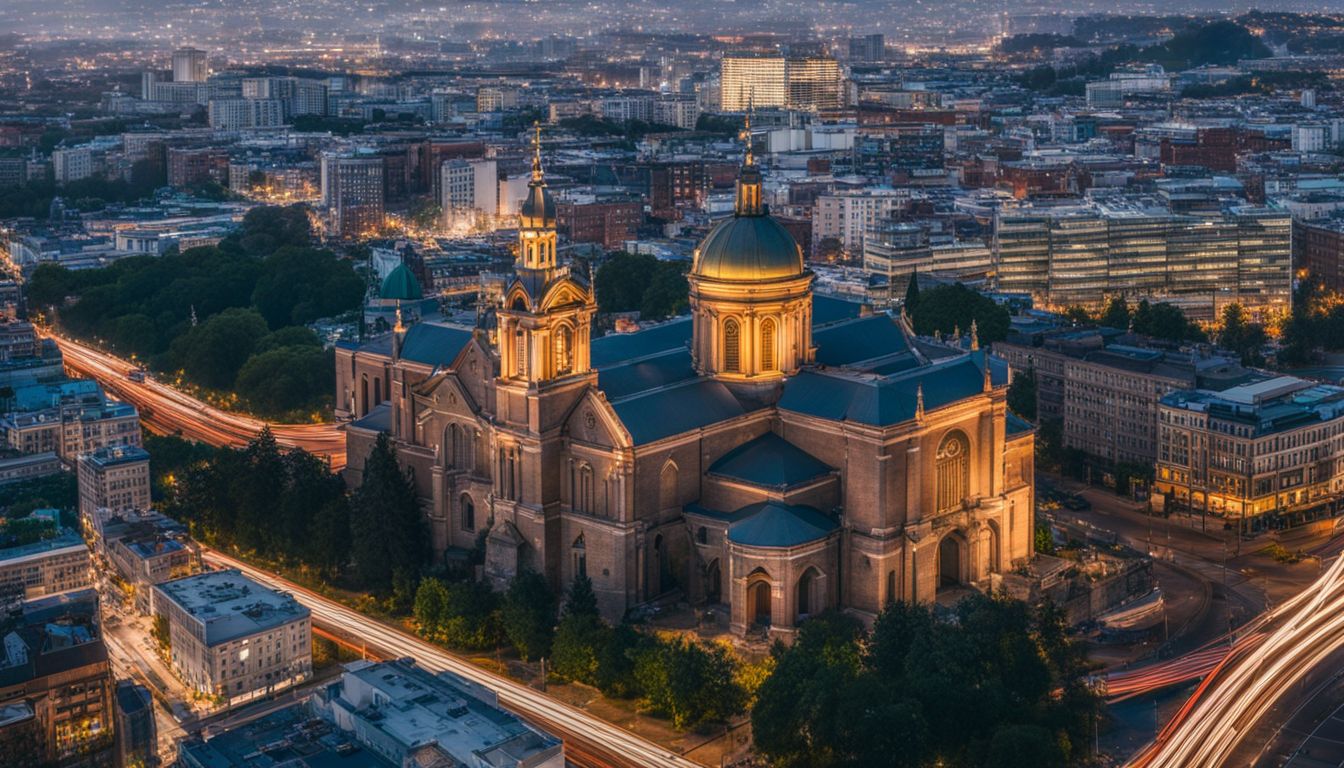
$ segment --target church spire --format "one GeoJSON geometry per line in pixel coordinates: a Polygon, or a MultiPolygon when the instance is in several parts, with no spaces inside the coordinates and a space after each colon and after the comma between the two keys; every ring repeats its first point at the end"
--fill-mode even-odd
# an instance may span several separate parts
{"type": "Polygon", "coordinates": [[[533,152],[532,165],[532,181],[535,183],[544,183],[544,176],[541,161],[541,130],[539,121],[534,121],[534,133],[532,145],[533,152]]]}
{"type": "Polygon", "coordinates": [[[740,135],[746,144],[743,163],[736,186],[735,215],[740,217],[745,216],[764,216],[765,210],[762,198],[762,176],[759,169],[755,164],[751,128],[751,110],[749,106],[745,121],[744,128],[740,135]]]}

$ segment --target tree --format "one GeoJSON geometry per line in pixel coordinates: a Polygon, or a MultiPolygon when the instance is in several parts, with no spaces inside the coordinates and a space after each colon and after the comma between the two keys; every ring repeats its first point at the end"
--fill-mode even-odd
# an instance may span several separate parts
{"type": "Polygon", "coordinates": [[[176,367],[180,367],[194,380],[208,387],[227,389],[233,386],[238,371],[251,355],[254,344],[267,333],[265,320],[253,310],[235,308],[226,310],[195,327],[173,341],[169,354],[176,367]]]}
{"type": "Polygon", "coordinates": [[[249,357],[238,373],[234,388],[236,394],[258,412],[265,414],[282,414],[296,409],[309,408],[319,411],[323,396],[329,393],[334,385],[334,353],[319,346],[287,346],[266,351],[249,357]]]}
{"type": "Polygon", "coordinates": [[[166,656],[171,653],[171,638],[168,618],[163,614],[156,613],[152,620],[151,635],[155,640],[161,653],[166,656]]]}
{"type": "Polygon", "coordinates": [[[428,557],[428,540],[415,486],[410,474],[401,469],[387,433],[380,433],[365,463],[362,484],[351,496],[352,555],[360,581],[365,587],[378,594],[390,594],[398,568],[417,573],[428,557]]]}
{"type": "Polygon", "coordinates": [[[685,265],[662,261],[650,255],[620,252],[611,255],[599,269],[596,276],[596,297],[601,311],[605,313],[639,311],[646,319],[659,319],[684,311],[688,304],[689,287],[685,275],[685,265]]]}
{"type": "Polygon", "coordinates": [[[549,655],[555,628],[556,601],[544,577],[531,569],[522,569],[514,576],[504,597],[501,610],[501,622],[505,635],[525,661],[544,657],[549,655]]]}
{"type": "Polygon", "coordinates": [[[1258,365],[1263,364],[1262,350],[1267,341],[1267,336],[1263,326],[1250,322],[1244,309],[1239,303],[1232,303],[1225,307],[1222,317],[1222,329],[1219,335],[1219,343],[1224,347],[1238,354],[1244,365],[1258,365]]]}
{"type": "Polygon", "coordinates": [[[449,617],[449,590],[447,584],[441,579],[430,577],[422,580],[418,586],[414,600],[413,615],[421,635],[437,642],[444,642],[443,632],[449,617]]]}
{"type": "Polygon", "coordinates": [[[1029,367],[1023,371],[1014,371],[1007,395],[1007,404],[1010,410],[1026,420],[1034,422],[1037,417],[1038,399],[1038,389],[1034,367],[1029,367]]]}
{"type": "Polygon", "coordinates": [[[904,299],[904,308],[907,313],[912,313],[918,304],[920,291],[919,286],[917,271],[912,270],[908,283],[904,299]]]}
{"type": "Polygon", "coordinates": [[[1071,305],[1066,307],[1063,313],[1064,319],[1075,325],[1080,325],[1092,323],[1092,318],[1090,314],[1084,307],[1077,305],[1071,305]]]}
{"type": "Polygon", "coordinates": [[[599,653],[604,644],[609,641],[610,631],[600,618],[590,579],[585,575],[580,575],[575,578],[567,595],[552,645],[551,660],[551,669],[554,675],[563,680],[573,680],[594,686],[598,681],[599,653]]]}
{"type": "Polygon", "coordinates": [[[951,335],[956,329],[966,333],[971,327],[972,322],[976,323],[980,344],[987,344],[1004,340],[1007,336],[1011,323],[1009,312],[991,299],[958,283],[920,292],[917,305],[912,315],[914,330],[920,335],[929,336],[937,332],[943,335],[951,335]]]}
{"type": "Polygon", "coordinates": [[[1124,298],[1119,296],[1113,296],[1109,301],[1099,321],[1101,325],[1122,330],[1129,330],[1131,315],[1128,305],[1124,298]]]}
{"type": "Polygon", "coordinates": [[[648,645],[635,656],[635,676],[643,692],[643,702],[653,712],[669,716],[675,728],[684,729],[712,720],[724,720],[740,711],[745,701],[745,694],[737,684],[734,674],[734,663],[726,648],[717,644],[707,646],[683,637],[677,638],[648,645]]]}

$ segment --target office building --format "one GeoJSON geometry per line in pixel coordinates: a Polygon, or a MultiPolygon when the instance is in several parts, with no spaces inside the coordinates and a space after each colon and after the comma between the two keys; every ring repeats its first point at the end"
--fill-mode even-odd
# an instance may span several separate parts
{"type": "Polygon", "coordinates": [[[844,105],[844,83],[839,65],[835,59],[823,56],[789,57],[786,62],[787,108],[807,111],[836,110],[844,105]]]}
{"type": "Polygon", "coordinates": [[[321,173],[322,202],[329,212],[331,234],[346,238],[358,237],[382,229],[384,217],[384,159],[375,155],[363,154],[327,153],[322,156],[321,173]]]}
{"type": "Polygon", "coordinates": [[[220,148],[182,148],[172,147],[167,149],[167,180],[170,187],[181,188],[193,187],[212,182],[224,186],[228,180],[229,156],[227,150],[220,148]]]}
{"type": "Polygon", "coordinates": [[[137,444],[102,448],[81,454],[77,460],[80,515],[85,517],[100,509],[116,514],[129,511],[148,510],[151,504],[150,491],[149,453],[137,444]]]}
{"type": "Polygon", "coordinates": [[[1038,419],[1060,421],[1065,447],[1081,450],[1106,467],[1128,462],[1150,466],[1156,457],[1159,399],[1170,392],[1197,387],[1223,389],[1241,383],[1253,375],[1235,360],[1207,349],[1174,351],[1145,347],[1142,339],[1130,338],[1113,329],[1060,327],[1031,333],[1012,332],[1006,341],[995,343],[994,350],[1017,374],[1030,372],[1036,379],[1038,419]]]}
{"type": "Polygon", "coordinates": [[[1285,309],[1291,297],[1291,217],[1286,211],[1237,205],[1212,216],[1178,216],[1156,203],[1119,201],[1056,208],[1030,207],[997,213],[994,223],[994,244],[998,289],[1004,292],[1030,293],[1040,305],[1060,307],[1075,305],[1100,309],[1112,294],[1166,300],[1179,305],[1193,319],[1214,319],[1228,303],[1239,303],[1254,314],[1285,309]]]}
{"type": "Polygon", "coordinates": [[[65,768],[112,768],[118,765],[115,741],[114,683],[100,624],[97,593],[90,589],[25,601],[18,610],[0,619],[0,698],[0,757],[5,765],[65,768]]]}
{"type": "Polygon", "coordinates": [[[28,517],[9,521],[0,527],[0,604],[9,605],[18,600],[28,599],[89,587],[92,575],[88,547],[76,531],[60,527],[56,510],[39,510],[28,517]]]}
{"type": "Polygon", "coordinates": [[[1260,529],[1268,523],[1295,524],[1338,514],[1344,484],[1344,388],[1283,376],[1261,378],[1223,391],[1192,389],[1170,393],[1161,399],[1154,490],[1167,504],[1229,518],[1242,530],[1260,529]]]}
{"type": "Polygon", "coordinates": [[[265,693],[306,680],[312,673],[310,612],[289,595],[273,591],[232,569],[205,573],[155,585],[152,613],[167,620],[172,667],[192,690],[230,700],[265,693]]]}
{"type": "Polygon", "coordinates": [[[451,230],[471,231],[489,222],[499,213],[499,175],[496,161],[484,159],[452,159],[443,163],[440,169],[441,208],[443,212],[446,227],[451,230]]]}
{"type": "Polygon", "coordinates": [[[62,471],[62,464],[58,456],[53,451],[35,454],[22,454],[0,459],[0,487],[10,483],[22,482],[52,475],[62,471]]]}
{"type": "Polygon", "coordinates": [[[786,107],[788,100],[786,61],[782,55],[776,54],[739,54],[725,55],[721,62],[720,93],[722,112],[745,112],[750,106],[758,109],[786,107]]]}
{"type": "Polygon", "coordinates": [[[871,63],[880,62],[885,59],[885,36],[879,33],[875,33],[859,37],[849,38],[848,43],[849,61],[857,63],[871,63]]]}
{"type": "Polygon", "coordinates": [[[854,257],[862,257],[865,239],[870,231],[889,218],[892,213],[907,206],[910,200],[909,190],[884,187],[875,187],[855,190],[844,190],[818,196],[814,202],[812,216],[812,244],[814,249],[825,239],[835,239],[839,241],[844,252],[854,257]]]}
{"type": "Polygon", "coordinates": [[[177,82],[206,82],[209,76],[209,72],[206,51],[190,47],[183,47],[174,51],[172,57],[172,81],[177,82]]]}
{"type": "Polygon", "coordinates": [[[1308,276],[1319,280],[1327,289],[1338,292],[1344,292],[1344,215],[1306,221],[1294,218],[1293,233],[1294,263],[1299,270],[1305,270],[1308,276]]]}
{"type": "Polygon", "coordinates": [[[211,129],[222,131],[278,127],[284,125],[285,113],[283,102],[278,99],[263,99],[230,98],[226,99],[210,99],[208,108],[209,122],[211,129]]]}
{"type": "Polygon", "coordinates": [[[67,465],[74,465],[80,454],[104,447],[114,447],[141,444],[141,433],[138,412],[129,404],[112,401],[94,405],[74,404],[41,409],[37,411],[14,413],[0,419],[0,436],[8,448],[24,453],[55,452],[67,465]]]}
{"type": "Polygon", "coordinates": [[[559,739],[530,727],[516,716],[500,708],[494,691],[451,673],[431,674],[408,659],[378,663],[358,661],[347,664],[339,681],[319,690],[309,701],[314,712],[370,750],[397,765],[486,766],[493,768],[565,768],[563,745],[559,739]]]}
{"type": "Polygon", "coordinates": [[[52,163],[54,179],[59,185],[88,178],[93,175],[93,153],[89,147],[58,148],[52,151],[52,163]]]}

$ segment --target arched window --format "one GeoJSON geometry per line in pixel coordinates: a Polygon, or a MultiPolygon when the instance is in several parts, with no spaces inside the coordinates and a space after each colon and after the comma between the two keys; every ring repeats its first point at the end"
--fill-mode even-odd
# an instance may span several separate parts
{"type": "Polygon", "coordinates": [[[940,513],[960,506],[969,494],[969,441],[961,431],[956,431],[946,434],[939,446],[936,456],[936,510],[940,513]]]}
{"type": "Polygon", "coordinates": [[[520,329],[515,331],[514,345],[515,365],[515,375],[521,378],[525,378],[528,374],[527,345],[527,337],[523,330],[520,329]]]}
{"type": "Polygon", "coordinates": [[[679,506],[678,501],[679,497],[678,488],[678,471],[677,466],[669,461],[663,468],[660,474],[659,491],[659,511],[665,511],[679,506]]]}
{"type": "Polygon", "coordinates": [[[741,372],[740,359],[740,326],[736,320],[730,318],[724,322],[723,341],[723,358],[724,362],[723,367],[724,371],[736,373],[741,372]]]}
{"type": "Polygon", "coordinates": [[[572,564],[575,577],[586,577],[586,546],[584,535],[580,534],[575,540],[572,545],[572,564]]]}
{"type": "Polygon", "coordinates": [[[561,325],[557,330],[554,343],[555,359],[555,369],[557,375],[565,375],[571,373],[573,369],[573,332],[568,325],[561,325]]]}
{"type": "Polygon", "coordinates": [[[443,454],[445,467],[452,467],[461,468],[464,464],[460,446],[461,442],[460,432],[461,428],[456,424],[450,424],[445,433],[444,442],[441,449],[443,454]]]}
{"type": "Polygon", "coordinates": [[[760,335],[761,351],[761,371],[773,371],[777,368],[776,355],[776,326],[773,319],[767,318],[762,322],[760,335]]]}
{"type": "Polygon", "coordinates": [[[381,404],[383,401],[381,382],[381,378],[374,378],[374,405],[381,404]]]}
{"type": "Polygon", "coordinates": [[[475,531],[474,504],[471,497],[464,493],[460,498],[461,522],[462,529],[468,531],[475,531]]]}

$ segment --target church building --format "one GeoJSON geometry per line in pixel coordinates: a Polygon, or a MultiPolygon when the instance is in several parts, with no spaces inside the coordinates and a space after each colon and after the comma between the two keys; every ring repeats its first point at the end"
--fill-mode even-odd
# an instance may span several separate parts
{"type": "MultiPolygon", "coordinates": [[[[696,250],[690,275],[690,315],[629,334],[592,335],[596,304],[591,276],[557,264],[556,204],[545,182],[537,141],[529,191],[520,213],[517,263],[497,307],[473,329],[424,320],[363,344],[337,347],[337,411],[348,418],[348,477],[356,484],[377,433],[389,432],[403,466],[413,470],[437,555],[470,549],[484,535],[486,578],[501,588],[522,568],[536,569],[560,592],[580,573],[590,577],[604,613],[613,620],[641,606],[680,599],[726,611],[735,634],[762,629],[788,635],[808,616],[832,607],[874,615],[889,601],[933,601],[944,588],[993,587],[995,577],[1030,558],[1033,545],[1033,431],[1005,409],[1009,369],[976,344],[947,344],[916,338],[903,318],[813,294],[813,278],[793,237],[765,209],[760,171],[748,150],[737,182],[735,214],[715,226],[696,250]]],[[[420,292],[400,273],[381,297],[393,300],[420,292]]]]}

